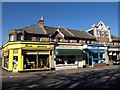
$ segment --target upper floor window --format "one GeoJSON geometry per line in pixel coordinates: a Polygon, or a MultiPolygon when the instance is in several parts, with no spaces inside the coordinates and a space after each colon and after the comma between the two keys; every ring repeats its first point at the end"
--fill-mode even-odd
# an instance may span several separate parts
{"type": "Polygon", "coordinates": [[[102,37],[104,37],[104,32],[102,32],[102,37]]]}
{"type": "Polygon", "coordinates": [[[54,38],[52,38],[52,42],[55,42],[57,40],[54,38]]]}
{"type": "Polygon", "coordinates": [[[69,43],[74,42],[72,40],[68,39],[68,41],[69,43]]]}
{"type": "Polygon", "coordinates": [[[62,42],[62,39],[60,38],[58,38],[58,42],[62,42]]]}
{"type": "Polygon", "coordinates": [[[97,36],[100,37],[100,33],[101,32],[97,31],[97,36]]]}
{"type": "Polygon", "coordinates": [[[109,38],[108,33],[107,31],[106,34],[106,38],[109,38]]]}
{"type": "Polygon", "coordinates": [[[22,39],[22,33],[18,33],[20,34],[17,34],[17,41],[21,41],[22,39]]]}
{"type": "Polygon", "coordinates": [[[37,36],[36,39],[36,41],[40,41],[40,36],[37,36]]]}
{"type": "Polygon", "coordinates": [[[10,36],[10,40],[9,38],[10,41],[14,41],[14,35],[12,33],[10,36]]]}

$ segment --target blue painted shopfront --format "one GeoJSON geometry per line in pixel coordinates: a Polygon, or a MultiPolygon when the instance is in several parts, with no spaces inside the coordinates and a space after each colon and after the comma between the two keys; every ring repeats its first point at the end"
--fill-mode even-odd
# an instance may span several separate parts
{"type": "Polygon", "coordinates": [[[86,56],[86,63],[87,61],[86,65],[87,64],[90,66],[94,66],[94,64],[99,63],[105,63],[106,62],[105,53],[104,45],[98,44],[93,44],[95,45],[91,44],[93,45],[87,45],[87,48],[84,49],[86,56]],[[99,48],[101,47],[104,49],[99,48]]]}

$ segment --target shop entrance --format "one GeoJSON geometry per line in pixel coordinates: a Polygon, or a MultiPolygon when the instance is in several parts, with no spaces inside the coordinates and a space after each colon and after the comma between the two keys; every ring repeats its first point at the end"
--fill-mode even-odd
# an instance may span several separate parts
{"type": "Polygon", "coordinates": [[[13,56],[13,72],[17,72],[18,70],[18,56],[13,56]]]}
{"type": "Polygon", "coordinates": [[[92,66],[92,56],[90,56],[89,59],[89,66],[92,66]]]}

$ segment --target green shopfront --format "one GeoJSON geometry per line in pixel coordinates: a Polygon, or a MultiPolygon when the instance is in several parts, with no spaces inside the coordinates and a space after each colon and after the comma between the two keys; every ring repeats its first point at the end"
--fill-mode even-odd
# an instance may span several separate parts
{"type": "Polygon", "coordinates": [[[105,45],[103,44],[87,44],[89,45],[84,45],[84,51],[86,63],[88,66],[92,66],[92,67],[99,64],[106,64],[106,52],[105,45]]]}
{"type": "Polygon", "coordinates": [[[71,69],[80,67],[83,62],[82,61],[83,59],[82,54],[83,56],[82,47],[81,45],[66,45],[62,44],[64,45],[58,44],[60,45],[57,45],[54,53],[55,67],[56,70],[67,69],[71,69]]]}

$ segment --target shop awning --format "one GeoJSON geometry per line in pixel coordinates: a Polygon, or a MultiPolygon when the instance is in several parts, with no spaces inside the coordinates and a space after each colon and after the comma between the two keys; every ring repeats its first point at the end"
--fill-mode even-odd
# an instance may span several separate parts
{"type": "Polygon", "coordinates": [[[56,50],[55,51],[55,55],[82,55],[83,53],[83,51],[78,49],[58,49],[56,50]]]}
{"type": "Polygon", "coordinates": [[[105,53],[105,50],[103,49],[89,49],[89,52],[94,53],[105,53]]]}

